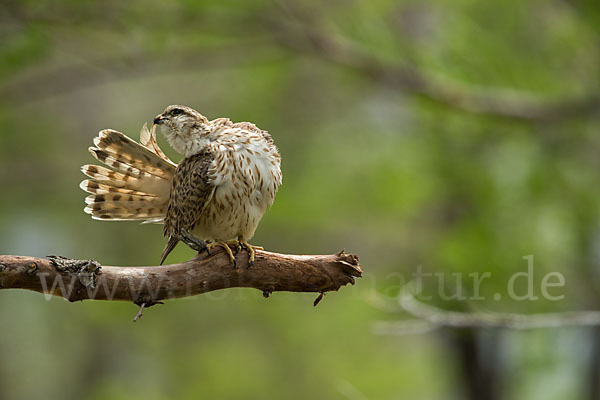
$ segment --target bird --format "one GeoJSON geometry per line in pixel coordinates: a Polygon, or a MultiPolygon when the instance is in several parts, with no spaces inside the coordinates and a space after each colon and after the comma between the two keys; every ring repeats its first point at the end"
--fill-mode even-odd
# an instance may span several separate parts
{"type": "Polygon", "coordinates": [[[178,243],[182,242],[200,253],[216,246],[224,248],[232,264],[236,267],[236,257],[243,247],[248,251],[248,266],[253,265],[256,250],[263,248],[247,243],[253,236],[263,215],[272,204],[282,180],[281,156],[270,134],[249,122],[233,123],[229,118],[219,118],[209,121],[206,117],[190,107],[170,104],[163,112],[155,117],[150,131],[145,123],[141,131],[139,143],[118,131],[110,129],[101,130],[89,150],[96,159],[107,166],[85,165],[80,169],[89,179],[83,180],[79,186],[87,193],[85,212],[98,220],[126,221],[131,220],[147,223],[164,223],[163,234],[167,241],[160,259],[161,266],[178,243]],[[183,157],[178,165],[170,160],[158,146],[155,131],[160,128],[170,146],[183,157]],[[230,245],[234,246],[236,253],[232,252],[230,245]]]}

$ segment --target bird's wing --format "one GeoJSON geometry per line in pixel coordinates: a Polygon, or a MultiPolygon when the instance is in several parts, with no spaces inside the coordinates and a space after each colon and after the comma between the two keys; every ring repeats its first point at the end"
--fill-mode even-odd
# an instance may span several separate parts
{"type": "Polygon", "coordinates": [[[210,201],[214,193],[215,187],[209,175],[209,169],[214,159],[214,155],[208,151],[184,159],[178,166],[173,179],[167,213],[164,222],[164,235],[170,238],[162,254],[161,263],[178,242],[181,230],[185,229],[191,232],[206,206],[210,201]]]}

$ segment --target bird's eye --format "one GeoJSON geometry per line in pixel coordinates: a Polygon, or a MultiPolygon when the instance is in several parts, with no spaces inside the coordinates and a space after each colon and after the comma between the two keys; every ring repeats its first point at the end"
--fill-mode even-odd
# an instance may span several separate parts
{"type": "Polygon", "coordinates": [[[170,114],[174,116],[179,115],[183,113],[183,110],[178,108],[173,109],[170,113],[170,114]]]}

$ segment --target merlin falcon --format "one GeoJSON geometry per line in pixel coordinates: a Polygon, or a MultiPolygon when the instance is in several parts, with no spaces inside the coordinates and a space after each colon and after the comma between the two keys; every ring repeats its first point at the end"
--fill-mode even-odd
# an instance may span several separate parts
{"type": "Polygon", "coordinates": [[[253,264],[256,247],[249,244],[262,217],[272,203],[282,180],[279,153],[270,135],[249,122],[232,123],[228,118],[219,118],[211,121],[193,109],[185,106],[171,105],[155,118],[150,131],[145,124],[140,134],[140,143],[115,130],[102,130],[94,140],[94,147],[89,148],[92,155],[107,166],[85,165],[81,171],[90,178],[82,182],[80,187],[87,192],[85,212],[92,215],[93,219],[118,221],[135,220],[144,223],[164,223],[163,234],[169,239],[161,255],[161,265],[180,240],[199,253],[215,246],[223,246],[235,268],[237,259],[229,246],[233,244],[237,254],[243,247],[249,252],[249,265],[253,264]],[[160,127],[168,142],[184,158],[178,165],[171,161],[158,146],[155,135],[156,127],[160,127]]]}

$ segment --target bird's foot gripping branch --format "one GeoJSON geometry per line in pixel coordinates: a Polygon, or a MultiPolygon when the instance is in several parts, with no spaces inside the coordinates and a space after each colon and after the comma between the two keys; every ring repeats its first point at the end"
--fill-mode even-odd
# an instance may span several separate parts
{"type": "Polygon", "coordinates": [[[315,305],[321,300],[324,293],[337,290],[348,283],[354,284],[355,278],[363,275],[357,256],[343,252],[329,255],[289,255],[256,250],[254,265],[249,269],[247,257],[240,257],[238,268],[234,269],[225,251],[220,249],[207,254],[199,255],[187,262],[162,266],[137,267],[103,266],[92,260],[74,260],[58,256],[50,256],[46,259],[23,256],[0,255],[0,289],[25,289],[42,293],[48,297],[59,296],[71,301],[92,300],[112,300],[131,301],[141,307],[136,319],[141,318],[141,310],[169,299],[191,296],[217,290],[236,287],[258,288],[267,297],[275,291],[306,292],[320,293],[315,305]]]}

